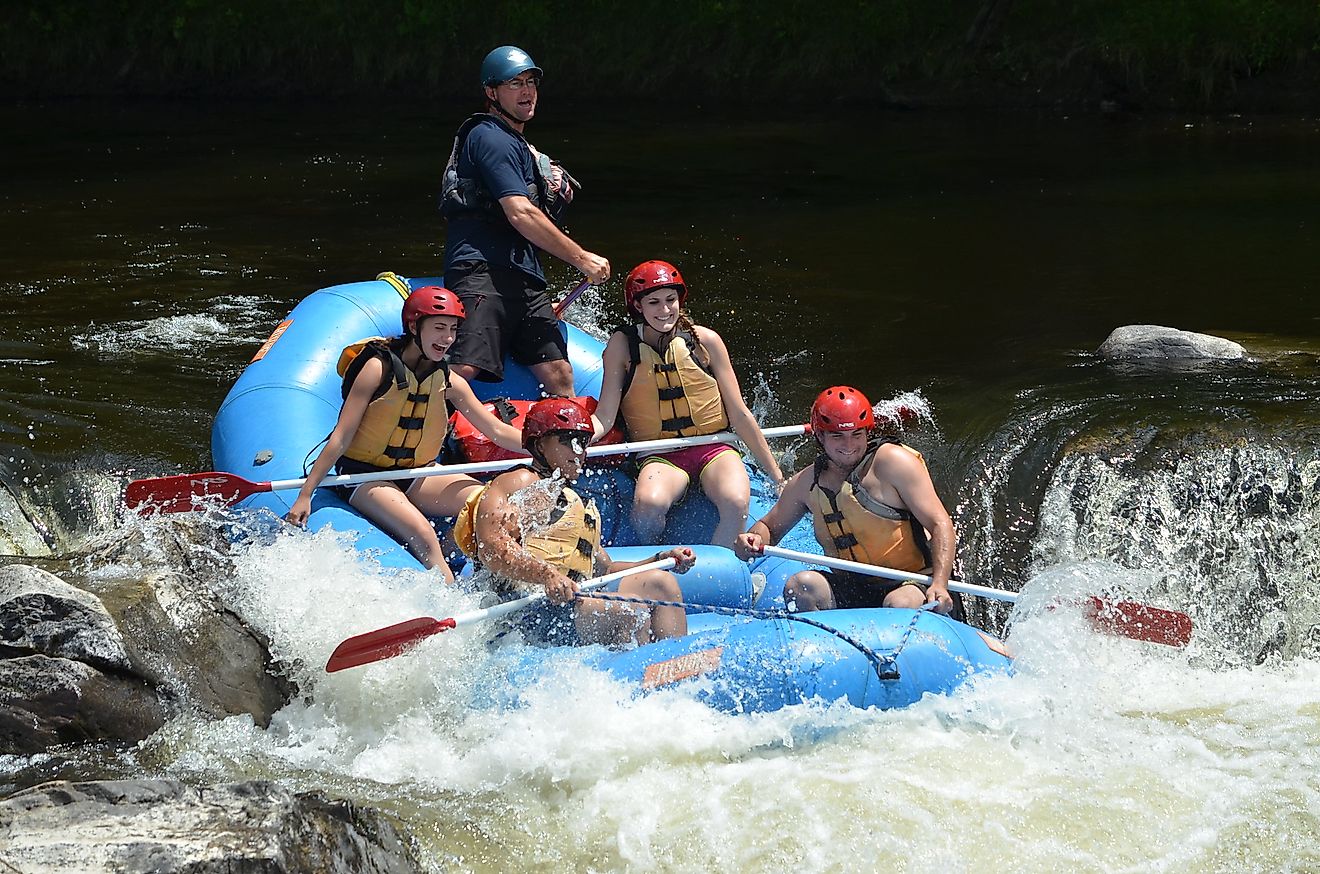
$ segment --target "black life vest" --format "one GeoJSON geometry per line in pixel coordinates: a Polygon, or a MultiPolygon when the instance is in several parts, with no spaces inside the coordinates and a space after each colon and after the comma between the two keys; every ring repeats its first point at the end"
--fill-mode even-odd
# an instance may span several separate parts
{"type": "Polygon", "coordinates": [[[477,113],[465,120],[456,133],[450,155],[443,174],[440,208],[445,219],[476,217],[492,221],[506,221],[502,207],[480,179],[460,175],[457,166],[461,150],[470,132],[480,123],[493,121],[527,148],[532,158],[534,182],[527,186],[527,198],[563,230],[564,212],[581,186],[561,164],[533,147],[523,135],[493,113],[477,113]]]}

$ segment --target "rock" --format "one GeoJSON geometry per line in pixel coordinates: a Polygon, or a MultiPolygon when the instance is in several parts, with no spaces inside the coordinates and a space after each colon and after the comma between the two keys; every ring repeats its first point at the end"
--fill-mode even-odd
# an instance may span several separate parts
{"type": "Polygon", "coordinates": [[[257,781],[198,788],[169,780],[128,780],[72,783],[62,781],[43,784],[0,800],[0,869],[39,874],[68,871],[171,872],[225,872],[231,874],[338,872],[415,872],[420,867],[411,850],[411,841],[397,824],[383,813],[312,793],[294,793],[274,783],[257,781]]]}
{"type": "Polygon", "coordinates": [[[40,655],[0,660],[0,754],[28,754],[42,751],[52,745],[105,740],[140,741],[164,724],[165,713],[152,688],[141,679],[103,673],[85,663],[40,655]]]}
{"type": "Polygon", "coordinates": [[[1112,361],[1135,361],[1158,362],[1181,361],[1246,361],[1249,353],[1240,344],[1223,338],[1166,327],[1149,325],[1129,325],[1115,329],[1096,351],[1098,355],[1112,361]]]}
{"type": "Polygon", "coordinates": [[[96,561],[106,567],[137,569],[132,577],[113,579],[103,574],[87,585],[94,585],[123,633],[134,670],[171,695],[207,715],[219,717],[249,713],[260,727],[268,726],[272,714],[285,705],[298,690],[279,670],[270,656],[267,638],[227,607],[204,581],[228,575],[226,552],[228,544],[218,526],[198,526],[179,519],[178,524],[152,527],[149,542],[139,530],[93,552],[96,561]]]}
{"type": "Polygon", "coordinates": [[[131,670],[123,638],[106,608],[97,596],[67,584],[52,574],[38,568],[22,565],[0,567],[0,654],[39,654],[86,663],[97,668],[123,672],[131,670]]]}
{"type": "Polygon", "coordinates": [[[259,726],[267,727],[273,714],[286,704],[297,689],[274,668],[266,638],[225,607],[205,585],[163,572],[117,590],[111,606],[124,633],[135,670],[194,709],[215,717],[249,713],[259,726]]]}

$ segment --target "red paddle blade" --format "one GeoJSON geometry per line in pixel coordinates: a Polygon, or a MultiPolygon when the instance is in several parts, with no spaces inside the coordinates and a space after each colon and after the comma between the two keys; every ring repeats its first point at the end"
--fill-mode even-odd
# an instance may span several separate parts
{"type": "Polygon", "coordinates": [[[1176,647],[1185,647],[1190,640],[1193,629],[1192,620],[1187,614],[1176,611],[1158,608],[1132,601],[1112,601],[1094,596],[1089,596],[1084,603],[1085,612],[1097,628],[1128,638],[1176,647]]]}
{"type": "Polygon", "coordinates": [[[428,636],[456,627],[455,619],[436,620],[430,617],[419,617],[348,638],[338,645],[329,658],[325,670],[330,673],[387,659],[399,655],[413,647],[428,636]]]}
{"type": "Polygon", "coordinates": [[[195,501],[222,501],[227,504],[232,504],[250,495],[270,490],[270,483],[255,483],[233,474],[221,472],[205,472],[131,481],[125,492],[125,505],[144,514],[185,512],[197,509],[195,501]]]}

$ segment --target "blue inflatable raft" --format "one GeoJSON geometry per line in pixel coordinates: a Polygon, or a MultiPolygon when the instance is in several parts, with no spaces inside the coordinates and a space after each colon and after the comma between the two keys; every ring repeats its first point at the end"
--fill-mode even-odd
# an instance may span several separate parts
{"type": "MultiPolygon", "coordinates": [[[[776,558],[762,558],[749,567],[724,548],[701,546],[696,568],[679,578],[690,613],[690,634],[621,653],[593,647],[587,662],[645,690],[686,683],[709,705],[730,712],[767,711],[812,699],[845,700],[859,707],[900,708],[928,693],[948,693],[976,672],[1008,670],[1010,662],[996,638],[931,611],[875,609],[784,615],[782,593],[785,580],[807,565],[776,558]]],[[[301,478],[336,422],[342,400],[336,364],[342,348],[365,337],[398,335],[402,302],[411,289],[438,282],[433,279],[407,280],[386,273],[376,280],[335,286],[310,294],[277,327],[236,382],[217,413],[211,438],[215,468],[257,481],[301,478]]],[[[599,470],[586,475],[574,488],[595,500],[601,514],[603,539],[615,559],[639,559],[655,554],[654,545],[639,546],[627,520],[633,481],[619,470],[599,470]]],[[[358,549],[370,553],[386,568],[420,568],[408,551],[326,488],[316,493],[308,526],[353,533],[358,549]]],[[[564,324],[578,394],[596,396],[600,387],[602,343],[573,326],[564,324]]],[[[707,543],[715,521],[714,509],[696,493],[673,511],[664,539],[672,543],[707,543]]],[[[536,397],[537,382],[526,369],[509,362],[504,383],[472,383],[478,397],[536,397]]],[[[283,516],[297,495],[291,490],[250,495],[238,507],[283,516]]],[[[765,481],[754,473],[751,515],[757,519],[774,501],[765,481]]],[[[783,545],[813,552],[818,549],[805,523],[793,531],[783,545]]],[[[533,672],[541,659],[531,650],[525,668],[533,672]]]]}

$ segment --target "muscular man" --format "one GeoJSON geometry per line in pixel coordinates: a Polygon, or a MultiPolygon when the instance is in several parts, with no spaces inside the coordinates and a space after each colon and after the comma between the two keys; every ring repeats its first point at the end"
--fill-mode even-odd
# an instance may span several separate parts
{"type": "MultiPolygon", "coordinates": [[[[543,588],[550,603],[523,617],[522,630],[534,642],[569,645],[597,643],[609,645],[644,644],[687,633],[686,612],[678,605],[683,596],[673,573],[655,569],[622,578],[619,594],[671,603],[667,605],[644,605],[591,598],[574,598],[580,581],[592,576],[620,571],[645,563],[613,561],[601,546],[598,516],[592,503],[583,501],[570,487],[582,472],[593,428],[589,415],[571,399],[551,398],[534,403],[524,419],[523,444],[532,457],[529,465],[503,473],[468,499],[455,524],[454,537],[464,552],[496,576],[495,589],[501,595],[512,596],[543,588]]],[[[676,546],[655,555],[655,559],[673,556],[679,574],[688,571],[696,560],[691,548],[676,546]]]]}
{"type": "Polygon", "coordinates": [[[744,560],[760,552],[765,543],[777,543],[808,511],[812,514],[815,536],[827,555],[884,567],[931,575],[929,588],[910,582],[896,583],[852,572],[807,570],[796,574],[785,584],[784,602],[797,611],[877,606],[917,608],[927,601],[939,601],[938,611],[948,614],[954,603],[947,587],[956,550],[953,523],[936,493],[921,455],[892,436],[873,438],[876,421],[870,403],[859,390],[840,385],[823,391],[811,408],[811,427],[821,451],[814,465],[792,476],[775,506],[738,539],[735,549],[744,560]]]}

